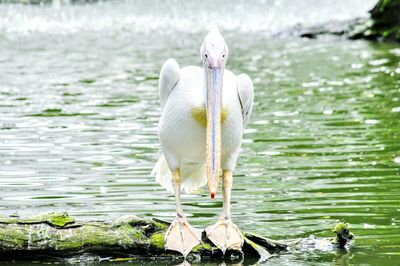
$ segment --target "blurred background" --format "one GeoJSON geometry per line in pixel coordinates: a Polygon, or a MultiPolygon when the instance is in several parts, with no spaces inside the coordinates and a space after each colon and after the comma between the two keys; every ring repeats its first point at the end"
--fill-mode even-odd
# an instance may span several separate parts
{"type": "MultiPolygon", "coordinates": [[[[333,235],[330,231],[338,220],[349,222],[356,236],[355,245],[349,252],[325,252],[316,250],[272,258],[274,265],[375,264],[384,265],[400,261],[400,229],[400,44],[348,40],[343,37],[325,36],[314,39],[301,38],[291,34],[295,29],[368,16],[368,11],[376,4],[375,0],[336,1],[332,0],[186,1],[4,1],[0,2],[0,215],[15,213],[25,216],[46,211],[67,211],[76,218],[110,220],[129,214],[171,220],[175,217],[174,198],[155,182],[150,173],[160,154],[157,132],[157,125],[160,114],[158,94],[158,74],[165,60],[173,56],[180,65],[200,65],[199,48],[210,24],[218,25],[230,49],[227,68],[237,74],[247,72],[255,84],[255,105],[251,121],[245,132],[241,155],[235,173],[232,200],[233,220],[243,229],[276,239],[290,239],[314,235],[326,237],[333,235]]],[[[191,223],[198,228],[214,223],[222,208],[221,192],[213,203],[205,190],[183,197],[183,207],[191,223]]]]}

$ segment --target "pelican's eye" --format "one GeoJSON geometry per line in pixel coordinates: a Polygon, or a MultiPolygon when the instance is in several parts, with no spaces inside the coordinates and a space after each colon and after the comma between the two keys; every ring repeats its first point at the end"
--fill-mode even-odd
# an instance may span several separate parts
{"type": "Polygon", "coordinates": [[[224,59],[225,55],[225,54],[223,54],[222,56],[224,59]]]}
{"type": "Polygon", "coordinates": [[[205,54],[205,58],[208,58],[208,56],[209,55],[205,54]]]}

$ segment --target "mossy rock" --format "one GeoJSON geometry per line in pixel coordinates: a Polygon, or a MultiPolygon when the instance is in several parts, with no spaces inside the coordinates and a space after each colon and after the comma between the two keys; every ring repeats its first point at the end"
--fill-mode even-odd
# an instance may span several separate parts
{"type": "MultiPolygon", "coordinates": [[[[183,261],[182,255],[173,251],[165,250],[164,243],[164,235],[170,223],[156,219],[145,219],[135,216],[125,216],[113,222],[92,221],[78,222],[64,212],[52,212],[37,215],[27,218],[20,218],[17,214],[10,217],[0,217],[0,259],[11,259],[40,260],[44,258],[53,257],[66,258],[73,261],[87,258],[86,254],[91,254],[90,259],[105,257],[123,261],[137,259],[167,260],[177,262],[183,261]]],[[[318,238],[311,238],[289,241],[277,241],[243,231],[245,241],[241,251],[228,251],[224,254],[211,243],[203,232],[202,243],[194,248],[187,259],[193,262],[203,262],[208,261],[252,264],[268,260],[271,256],[296,250],[303,250],[315,245],[316,241],[330,244],[331,249],[343,246],[354,236],[350,233],[348,224],[340,223],[332,230],[337,236],[337,241],[331,243],[330,239],[318,238]]]]}

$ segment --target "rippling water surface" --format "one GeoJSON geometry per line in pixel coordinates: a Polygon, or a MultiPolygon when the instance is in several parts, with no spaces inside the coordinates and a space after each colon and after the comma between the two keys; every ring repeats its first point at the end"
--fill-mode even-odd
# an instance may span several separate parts
{"type": "MultiPolygon", "coordinates": [[[[282,256],[272,259],[271,263],[281,265],[337,264],[346,263],[367,265],[399,262],[400,256],[400,46],[329,38],[310,40],[287,37],[273,38],[274,31],[307,20],[306,16],[293,11],[291,5],[287,14],[282,13],[289,1],[258,1],[251,18],[244,16],[245,6],[230,6],[227,14],[220,15],[214,9],[208,13],[206,4],[198,7],[199,14],[193,11],[194,3],[187,0],[182,7],[169,1],[150,11],[143,2],[120,1],[83,5],[54,6],[0,5],[0,215],[7,215],[16,211],[23,216],[45,211],[66,211],[80,219],[112,219],[128,214],[172,220],[175,214],[173,196],[156,184],[150,172],[160,153],[157,134],[157,125],[160,114],[158,95],[158,73],[165,59],[173,56],[182,65],[193,64],[200,65],[198,50],[204,35],[204,25],[209,20],[219,22],[230,49],[230,56],[227,67],[235,73],[246,72],[252,77],[255,87],[255,105],[251,122],[245,132],[243,145],[234,180],[232,215],[239,227],[276,239],[331,235],[330,230],[338,220],[349,222],[356,236],[355,244],[349,253],[314,252],[282,256]],[[287,23],[278,28],[276,18],[287,23]],[[265,13],[256,10],[265,7],[265,13]]],[[[221,193],[213,203],[205,189],[197,193],[183,196],[183,207],[193,226],[204,227],[214,222],[221,210],[221,193]]],[[[334,19],[346,19],[363,14],[371,6],[371,1],[353,1],[336,5],[332,0],[325,6],[318,6],[319,1],[303,1],[301,5],[308,8],[311,22],[323,22],[328,13],[334,19]]]]}

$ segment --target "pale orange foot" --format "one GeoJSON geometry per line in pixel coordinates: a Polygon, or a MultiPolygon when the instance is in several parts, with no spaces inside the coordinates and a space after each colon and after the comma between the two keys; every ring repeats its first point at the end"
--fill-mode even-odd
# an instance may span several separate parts
{"type": "Polygon", "coordinates": [[[201,231],[197,229],[192,228],[190,224],[187,222],[186,217],[181,217],[177,216],[168,229],[165,235],[164,241],[165,249],[178,251],[186,258],[187,256],[194,247],[201,243],[201,231]]]}
{"type": "Polygon", "coordinates": [[[236,225],[228,218],[220,218],[215,224],[206,228],[206,232],[207,238],[225,254],[227,249],[240,250],[242,248],[244,241],[242,234],[236,225]]]}

